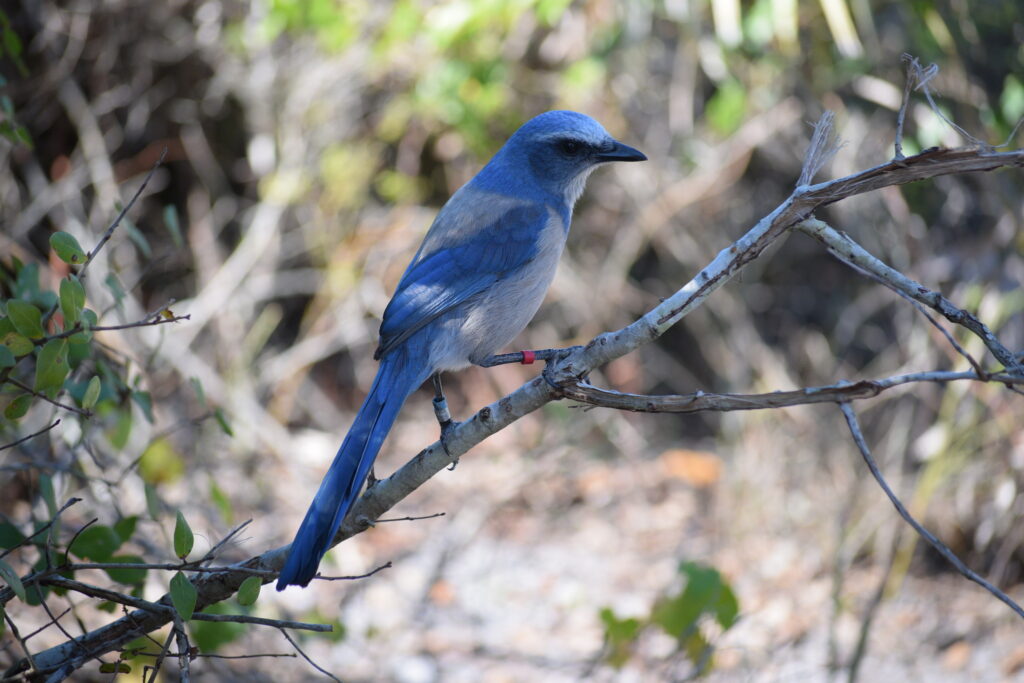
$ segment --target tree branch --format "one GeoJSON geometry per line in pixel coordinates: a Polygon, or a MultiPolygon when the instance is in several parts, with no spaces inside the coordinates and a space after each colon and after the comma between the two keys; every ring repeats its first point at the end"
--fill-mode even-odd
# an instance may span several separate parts
{"type": "MultiPolygon", "coordinates": [[[[1000,152],[978,149],[934,149],[914,156],[896,160],[836,180],[798,187],[783,203],[712,260],[691,281],[635,322],[614,332],[599,335],[584,347],[577,347],[551,361],[541,377],[534,378],[509,395],[477,411],[472,417],[456,426],[446,438],[447,451],[438,441],[420,452],[394,474],[370,487],[351,509],[334,541],[334,545],[362,531],[405,497],[480,442],[547,403],[567,395],[590,371],[653,341],[697,307],[786,232],[809,218],[816,209],[858,194],[947,174],[985,172],[999,168],[1024,166],[1024,150],[1000,152]]],[[[71,641],[35,654],[36,669],[43,672],[70,671],[92,656],[117,649],[138,636],[165,626],[173,618],[165,611],[136,610],[126,616],[71,641]]],[[[283,564],[288,546],[273,549],[223,571],[205,574],[194,581],[198,594],[197,611],[232,596],[251,571],[276,572],[283,564]]],[[[850,390],[837,384],[829,401],[861,391],[875,391],[855,382],[850,390]]],[[[23,660],[8,671],[14,674],[27,670],[28,662],[23,660]]],[[[820,128],[819,139],[831,140],[828,124],[820,128]]],[[[169,596],[164,595],[157,604],[169,604],[169,596]]]]}

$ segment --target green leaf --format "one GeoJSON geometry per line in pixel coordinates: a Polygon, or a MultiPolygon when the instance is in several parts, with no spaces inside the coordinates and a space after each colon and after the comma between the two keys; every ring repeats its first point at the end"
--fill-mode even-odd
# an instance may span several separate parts
{"type": "Polygon", "coordinates": [[[705,114],[712,128],[720,135],[724,137],[734,132],[742,123],[746,113],[747,103],[746,88],[738,81],[731,79],[722,83],[714,94],[707,102],[705,114]]]}
{"type": "Polygon", "coordinates": [[[4,410],[4,415],[7,420],[17,420],[24,416],[28,411],[32,404],[33,395],[25,393],[20,395],[8,404],[4,410]]]}
{"type": "Polygon", "coordinates": [[[98,376],[93,376],[89,383],[82,400],[82,405],[84,409],[91,410],[96,403],[99,397],[101,388],[101,382],[98,376]]]}
{"type": "Polygon", "coordinates": [[[77,264],[81,264],[85,262],[87,255],[73,235],[65,232],[56,232],[50,236],[50,244],[60,259],[65,262],[73,265],[77,264]]]}
{"type": "Polygon", "coordinates": [[[626,664],[630,657],[633,646],[638,637],[643,626],[642,622],[635,618],[621,619],[608,607],[601,609],[599,615],[605,627],[605,638],[607,642],[608,652],[604,659],[614,668],[620,668],[626,664]]]}
{"type": "Polygon", "coordinates": [[[152,484],[161,484],[172,483],[183,477],[185,470],[185,462],[173,447],[168,439],[161,437],[150,443],[140,457],[138,468],[139,474],[145,482],[152,484]]]}
{"type": "Polygon", "coordinates": [[[214,417],[223,432],[229,437],[233,437],[233,432],[223,412],[219,407],[214,412],[214,417]]]}
{"type": "Polygon", "coordinates": [[[19,37],[9,26],[5,26],[3,30],[3,40],[4,46],[7,52],[12,58],[16,58],[20,56],[22,52],[22,44],[19,37]]]}
{"type": "Polygon", "coordinates": [[[10,523],[5,521],[0,523],[0,547],[6,549],[10,549],[19,545],[25,541],[26,537],[19,529],[10,523]]]}
{"type": "Polygon", "coordinates": [[[21,357],[27,355],[33,351],[35,346],[30,339],[16,332],[10,332],[3,337],[3,346],[7,349],[16,357],[21,357]]]}
{"type": "Polygon", "coordinates": [[[25,602],[27,598],[25,588],[20,578],[11,566],[4,560],[0,559],[0,579],[4,580],[11,588],[20,600],[25,602]]]}
{"type": "Polygon", "coordinates": [[[119,520],[112,527],[122,542],[128,542],[134,533],[137,525],[138,519],[138,515],[130,515],[119,520]]]}
{"type": "Polygon", "coordinates": [[[85,291],[83,286],[76,276],[72,275],[67,278],[61,280],[59,289],[60,305],[66,324],[65,329],[70,329],[80,318],[85,302],[85,291]]]}
{"type": "Polygon", "coordinates": [[[152,519],[157,519],[160,514],[162,506],[155,487],[148,483],[144,483],[144,490],[147,512],[152,519]]]}
{"type": "Polygon", "coordinates": [[[262,582],[260,578],[256,576],[250,576],[242,582],[237,593],[237,599],[240,605],[245,606],[249,606],[254,604],[258,598],[261,590],[262,582]]]}
{"type": "Polygon", "coordinates": [[[738,613],[738,603],[730,588],[725,584],[718,570],[688,562],[680,566],[679,571],[687,577],[687,583],[682,593],[676,597],[667,599],[655,607],[651,616],[652,622],[660,626],[668,633],[681,640],[686,640],[694,634],[698,619],[705,613],[713,614],[723,627],[727,628],[733,624],[738,613]]]}
{"type": "Polygon", "coordinates": [[[105,279],[104,282],[114,299],[115,305],[119,305],[126,295],[126,294],[118,279],[114,273],[110,273],[105,279]]]}
{"type": "Polygon", "coordinates": [[[201,407],[206,408],[206,399],[204,390],[201,381],[196,377],[191,377],[190,382],[192,386],[201,407]]]}
{"type": "Polygon", "coordinates": [[[118,661],[116,662],[101,662],[98,668],[99,673],[104,674],[131,673],[132,667],[128,664],[122,661],[118,661]]]}
{"type": "Polygon", "coordinates": [[[211,500],[217,508],[223,518],[228,524],[232,524],[234,519],[233,512],[233,507],[230,500],[221,487],[215,481],[211,476],[209,488],[209,495],[211,500]]]}
{"type": "Polygon", "coordinates": [[[55,492],[52,477],[46,474],[41,474],[39,480],[40,494],[46,504],[48,513],[50,518],[54,518],[57,513],[57,508],[55,492]]]}
{"type": "Polygon", "coordinates": [[[62,387],[63,383],[69,372],[69,368],[67,360],[68,346],[66,339],[53,339],[46,343],[40,351],[37,361],[34,390],[52,396],[62,387]]]}
{"type": "Polygon", "coordinates": [[[18,299],[13,299],[7,302],[7,316],[13,324],[17,332],[31,339],[40,339],[45,335],[41,323],[41,311],[29,302],[18,299]]]}
{"type": "Polygon", "coordinates": [[[152,424],[154,420],[152,409],[152,400],[149,392],[139,391],[133,391],[131,395],[132,400],[136,403],[142,411],[148,422],[152,424]]]}
{"type": "Polygon", "coordinates": [[[16,360],[15,356],[12,352],[5,344],[4,346],[0,346],[0,369],[11,367],[15,366],[16,360]]]}
{"type": "Polygon", "coordinates": [[[184,560],[192,550],[194,543],[194,535],[188,523],[179,509],[176,514],[176,520],[173,538],[173,544],[175,555],[181,559],[184,560]]]}
{"type": "Polygon", "coordinates": [[[130,435],[132,427],[132,417],[131,410],[126,408],[122,408],[117,411],[115,424],[112,430],[108,430],[108,437],[112,445],[115,449],[120,450],[124,448],[130,435]]]}
{"type": "Polygon", "coordinates": [[[197,600],[197,592],[194,586],[186,576],[182,572],[177,572],[170,582],[170,590],[171,600],[173,605],[183,620],[187,621],[191,619],[194,611],[197,600]]]}
{"type": "Polygon", "coordinates": [[[176,207],[172,204],[164,206],[163,213],[164,222],[175,246],[179,248],[183,248],[183,241],[176,207]]]}
{"type": "MultiPolygon", "coordinates": [[[[146,575],[148,570],[141,568],[108,568],[104,570],[112,580],[126,585],[135,586],[141,585],[145,581],[146,575]]],[[[107,561],[113,563],[141,564],[145,562],[144,558],[134,555],[115,555],[110,557],[107,561]]]]}
{"type": "Polygon", "coordinates": [[[86,344],[91,340],[92,336],[91,329],[98,325],[98,318],[96,313],[90,309],[84,308],[81,313],[79,322],[84,330],[73,335],[68,338],[70,344],[86,344]]]}
{"type": "Polygon", "coordinates": [[[81,558],[96,562],[104,562],[109,561],[114,552],[122,545],[122,539],[113,528],[103,525],[94,525],[85,529],[76,537],[68,551],[81,558]]]}

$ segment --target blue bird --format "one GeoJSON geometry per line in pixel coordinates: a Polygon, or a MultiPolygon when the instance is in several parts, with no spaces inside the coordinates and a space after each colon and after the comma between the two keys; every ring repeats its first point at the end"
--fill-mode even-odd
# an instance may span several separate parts
{"type": "Polygon", "coordinates": [[[606,162],[647,160],[643,153],[615,140],[593,118],[571,111],[549,111],[530,120],[517,130],[488,164],[445,203],[405,272],[383,316],[375,358],[381,365],[369,392],[319,488],[293,542],[277,584],[278,591],[290,585],[307,586],[342,522],[361,489],[380,448],[406,398],[427,380],[442,373],[481,363],[515,338],[535,314],[553,278],[569,231],[572,210],[594,168],[606,162]]]}

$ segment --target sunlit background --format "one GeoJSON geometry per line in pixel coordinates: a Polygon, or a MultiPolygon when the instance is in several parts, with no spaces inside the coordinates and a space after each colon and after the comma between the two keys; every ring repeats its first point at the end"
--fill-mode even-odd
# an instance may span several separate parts
{"type": "MultiPolygon", "coordinates": [[[[51,303],[66,266],[50,252],[50,234],[67,231],[89,251],[165,148],[167,158],[89,272],[86,303],[110,326],[166,308],[190,321],[101,335],[77,361],[62,399],[79,406],[92,376],[103,386],[91,420],[27,398],[13,384],[0,387],[0,443],[10,443],[63,418],[61,426],[0,454],[4,542],[50,518],[52,501],[83,498],[62,517],[63,543],[88,521],[119,530],[116,555],[170,562],[176,510],[190,522],[201,554],[240,521],[253,520],[222,559],[243,559],[288,542],[374,375],[377,326],[393,287],[439,207],[529,117],[554,107],[585,111],[650,161],[598,170],[578,206],[565,258],[545,304],[515,348],[571,345],[629,323],[676,289],[792,192],[814,120],[831,109],[845,145],[820,178],[837,177],[890,160],[904,81],[904,52],[939,66],[937,107],[970,134],[994,145],[1003,144],[1024,112],[1024,7],[1019,2],[798,0],[261,1],[13,0],[0,9],[0,295],[51,303]]],[[[347,681],[679,680],[698,671],[722,681],[828,680],[858,667],[862,680],[1007,681],[1024,670],[1024,636],[1011,610],[957,575],[903,524],[868,475],[835,406],[680,417],[582,409],[554,403],[490,439],[396,507],[394,517],[446,514],[441,518],[383,523],[333,550],[320,568],[327,575],[356,575],[394,563],[371,578],[263,594],[254,606],[220,605],[221,611],[336,624],[333,635],[294,633],[311,660],[347,681]]],[[[834,260],[804,236],[794,235],[764,255],[662,339],[592,375],[594,384],[640,393],[759,392],[968,365],[910,305],[834,260]]],[[[893,391],[857,406],[881,465],[908,506],[974,569],[1019,599],[1024,578],[1022,399],[999,387],[963,384],[893,391]]],[[[1013,170],[930,181],[855,197],[819,214],[887,262],[981,316],[1011,348],[1024,349],[1024,173],[1013,170]]],[[[246,655],[294,652],[275,628],[193,622],[191,640],[203,654],[246,655]]],[[[200,659],[191,666],[195,680],[303,681],[320,675],[301,658],[200,659]]],[[[468,370],[448,379],[453,413],[463,417],[531,378],[536,366],[468,370]]],[[[411,398],[377,462],[383,477],[438,437],[428,391],[411,398]]],[[[917,94],[908,108],[904,151],[969,144],[917,94]]],[[[94,600],[50,594],[46,600],[72,636],[120,617],[94,600]]],[[[158,599],[171,573],[152,570],[125,582],[94,570],[79,579],[158,599]]],[[[6,609],[24,635],[48,623],[45,613],[15,599],[6,609]]],[[[27,641],[33,652],[67,640],[53,625],[27,641]]],[[[25,547],[4,560],[25,575],[40,555],[25,547]]],[[[8,630],[1,642],[6,666],[24,654],[8,630]]],[[[986,357],[977,338],[956,336],[978,358],[986,357]]],[[[137,657],[123,680],[137,680],[145,661],[137,657]]],[[[164,680],[176,680],[177,664],[167,661],[164,680]]]]}

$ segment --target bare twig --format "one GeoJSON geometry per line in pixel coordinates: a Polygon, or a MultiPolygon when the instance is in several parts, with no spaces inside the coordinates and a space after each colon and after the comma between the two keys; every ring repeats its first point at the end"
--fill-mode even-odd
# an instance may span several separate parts
{"type": "Polygon", "coordinates": [[[968,380],[973,381],[1024,384],[1024,377],[1012,377],[1008,375],[987,373],[982,370],[961,372],[943,371],[918,372],[871,380],[864,379],[853,382],[842,381],[832,385],[757,394],[708,393],[702,391],[680,395],[640,395],[599,388],[582,381],[561,385],[565,397],[591,405],[635,412],[670,413],[689,413],[711,411],[724,412],[742,410],[758,410],[873,398],[886,390],[909,384],[926,382],[939,383],[968,380]]]}
{"type": "Polygon", "coordinates": [[[797,187],[808,185],[822,168],[832,159],[841,147],[840,141],[836,138],[833,125],[834,115],[831,111],[825,111],[815,126],[810,145],[805,155],[801,172],[797,183],[797,187]]]}
{"type": "Polygon", "coordinates": [[[872,475],[903,519],[924,539],[965,577],[981,586],[1016,612],[1020,617],[1024,618],[1024,610],[1005,593],[969,568],[942,542],[916,521],[891,489],[876,464],[860,428],[856,415],[849,403],[842,402],[838,404],[846,420],[852,436],[872,475]]]}
{"type": "Polygon", "coordinates": [[[179,615],[175,614],[173,631],[175,636],[178,647],[179,674],[181,683],[189,683],[190,679],[190,672],[191,650],[183,621],[179,615]]]}
{"type": "Polygon", "coordinates": [[[79,280],[84,279],[88,267],[112,236],[114,232],[125,216],[138,199],[157,169],[163,162],[167,154],[167,148],[165,147],[154,165],[144,178],[142,183],[125,206],[121,210],[107,229],[95,247],[89,252],[78,273],[79,280]]]}
{"type": "Polygon", "coordinates": [[[1014,376],[1024,376],[1024,367],[1011,351],[1004,346],[990,329],[974,315],[958,307],[939,293],[924,286],[887,265],[862,247],[847,235],[836,230],[818,219],[808,219],[796,227],[824,244],[831,254],[859,270],[868,272],[885,282],[890,287],[935,310],[951,322],[964,327],[979,337],[996,359],[1014,376]]]}
{"type": "Polygon", "coordinates": [[[348,581],[366,579],[384,570],[392,568],[392,562],[389,561],[383,565],[379,566],[371,571],[362,575],[346,576],[326,576],[318,575],[313,578],[324,581],[348,581]]]}
{"type": "MultiPolygon", "coordinates": [[[[48,531],[66,509],[81,501],[81,498],[72,497],[57,511],[54,517],[30,535],[14,546],[0,553],[0,559],[5,557],[15,550],[27,544],[36,537],[48,531]]],[[[0,604],[6,604],[9,598],[4,599],[0,597],[0,604]]],[[[0,592],[0,596],[4,595],[0,592]]]]}
{"type": "Polygon", "coordinates": [[[62,409],[66,410],[87,418],[92,417],[92,412],[65,404],[60,402],[34,390],[30,387],[11,377],[7,377],[2,381],[16,387],[44,401],[62,409]]]}
{"type": "Polygon", "coordinates": [[[61,420],[57,418],[53,423],[39,431],[7,444],[0,446],[0,451],[14,447],[19,445],[45,433],[51,430],[60,424],[61,420]]]}
{"type": "Polygon", "coordinates": [[[278,630],[280,630],[282,634],[301,656],[313,667],[318,671],[337,683],[341,683],[340,679],[318,665],[307,655],[291,637],[284,628],[278,630]]]}
{"type": "Polygon", "coordinates": [[[7,612],[3,611],[3,617],[10,629],[12,635],[18,643],[25,655],[27,662],[26,672],[30,673],[36,670],[33,654],[29,650],[24,638],[22,638],[15,623],[7,612]]]}
{"type": "Polygon", "coordinates": [[[92,332],[115,331],[145,327],[149,327],[179,322],[183,320],[190,320],[190,314],[180,315],[174,315],[170,317],[163,317],[159,315],[155,316],[148,316],[140,321],[118,325],[86,327],[80,321],[69,329],[53,335],[48,336],[40,340],[40,343],[56,339],[66,338],[82,332],[92,332]]]}
{"type": "Polygon", "coordinates": [[[209,614],[197,612],[192,615],[193,620],[212,622],[253,624],[273,627],[281,629],[285,628],[318,632],[331,632],[334,628],[329,624],[319,624],[273,619],[237,614],[209,614]]]}
{"type": "Polygon", "coordinates": [[[161,650],[158,654],[156,660],[150,670],[152,671],[152,675],[150,679],[150,683],[155,683],[159,672],[162,667],[164,660],[170,653],[170,646],[176,635],[175,630],[171,629],[165,639],[161,650]]]}
{"type": "Polygon", "coordinates": [[[446,516],[445,511],[428,515],[418,516],[410,516],[395,518],[379,519],[374,522],[376,523],[398,522],[403,521],[418,521],[436,518],[446,516]]]}

